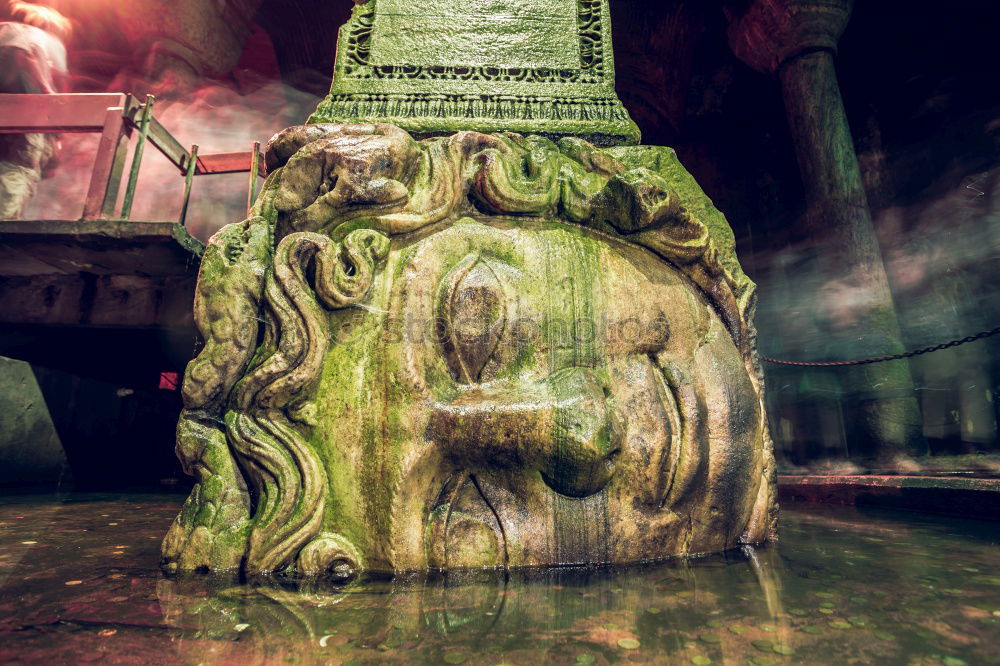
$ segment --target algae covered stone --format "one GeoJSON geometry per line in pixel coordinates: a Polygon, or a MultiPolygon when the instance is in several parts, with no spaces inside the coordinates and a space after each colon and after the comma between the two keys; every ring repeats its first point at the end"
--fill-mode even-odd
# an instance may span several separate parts
{"type": "Polygon", "coordinates": [[[463,130],[524,132],[549,136],[580,136],[600,145],[638,144],[639,131],[616,95],[608,0],[429,0],[418,2],[403,0],[369,0],[357,3],[350,21],[340,29],[332,89],[309,122],[391,123],[421,137],[463,130]]]}
{"type": "Polygon", "coordinates": [[[714,551],[768,539],[774,524],[774,465],[763,405],[752,323],[754,288],[736,263],[729,228],[668,148],[599,148],[580,139],[466,132],[421,140],[390,124],[321,124],[290,128],[274,138],[268,148],[269,181],[249,220],[223,229],[211,241],[197,294],[196,315],[207,344],[187,372],[177,452],[200,482],[164,543],[164,562],[169,569],[241,567],[250,574],[285,570],[345,578],[362,569],[384,571],[627,562],[714,551]]]}

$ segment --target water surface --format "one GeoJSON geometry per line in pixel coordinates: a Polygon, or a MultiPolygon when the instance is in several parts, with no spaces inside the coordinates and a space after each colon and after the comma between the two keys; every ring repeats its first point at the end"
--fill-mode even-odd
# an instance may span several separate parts
{"type": "Polygon", "coordinates": [[[233,576],[190,575],[167,578],[157,567],[160,540],[184,498],[173,496],[78,496],[66,498],[0,498],[0,662],[209,664],[213,663],[432,664],[790,664],[795,663],[945,665],[1000,663],[1000,525],[884,511],[869,511],[805,504],[783,506],[778,544],[691,560],[620,569],[563,569],[505,574],[490,572],[383,580],[360,580],[348,585],[288,580],[242,581],[233,576]]]}

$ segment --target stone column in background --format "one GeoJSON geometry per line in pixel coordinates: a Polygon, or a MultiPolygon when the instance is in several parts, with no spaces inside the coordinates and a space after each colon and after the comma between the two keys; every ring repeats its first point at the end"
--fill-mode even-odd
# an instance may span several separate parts
{"type": "MultiPolygon", "coordinates": [[[[729,41],[735,55],[756,70],[778,75],[807,200],[806,223],[814,244],[816,269],[829,294],[841,293],[836,303],[817,294],[817,318],[823,336],[850,342],[844,349],[860,358],[902,352],[900,330],[878,242],[872,223],[853,142],[836,75],[834,60],[838,40],[848,21],[853,3],[849,0],[755,0],[740,11],[729,11],[729,41]]],[[[840,372],[847,425],[852,453],[890,460],[901,454],[927,453],[920,413],[907,360],[848,367],[840,372]]]]}

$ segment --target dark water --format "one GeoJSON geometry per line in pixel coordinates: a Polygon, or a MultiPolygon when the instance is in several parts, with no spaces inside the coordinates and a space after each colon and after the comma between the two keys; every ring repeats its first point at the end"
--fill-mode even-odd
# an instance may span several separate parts
{"type": "Polygon", "coordinates": [[[169,579],[157,570],[159,542],[181,501],[173,496],[88,497],[64,501],[0,498],[0,661],[16,663],[301,663],[560,664],[575,665],[619,663],[670,664],[1000,664],[1000,525],[801,504],[783,507],[780,542],[767,548],[688,561],[616,570],[566,569],[505,576],[493,572],[425,579],[361,581],[345,587],[312,583],[242,583],[230,577],[189,576],[169,579]]]}

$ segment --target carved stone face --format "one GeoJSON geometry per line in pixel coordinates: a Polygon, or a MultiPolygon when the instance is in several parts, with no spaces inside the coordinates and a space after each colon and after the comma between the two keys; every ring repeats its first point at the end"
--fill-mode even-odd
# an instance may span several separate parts
{"type": "Polygon", "coordinates": [[[324,452],[336,516],[322,530],[346,536],[363,554],[367,567],[386,570],[618,562],[726,549],[740,539],[764,483],[762,413],[754,378],[716,311],[696,288],[668,264],[642,248],[559,222],[465,218],[409,242],[395,241],[364,308],[331,313],[334,334],[314,402],[313,447],[324,452]]]}
{"type": "Polygon", "coordinates": [[[183,463],[200,479],[164,542],[164,565],[173,569],[238,568],[252,574],[286,570],[311,575],[449,568],[625,562],[716,551],[769,538],[774,524],[773,459],[754,360],[753,283],[740,271],[729,226],[670,150],[641,147],[602,150],[578,139],[466,132],[420,141],[389,125],[312,125],[287,129],[269,143],[267,163],[272,172],[250,220],[224,228],[210,241],[201,270],[194,313],[207,343],[186,373],[177,448],[183,463]]]}

